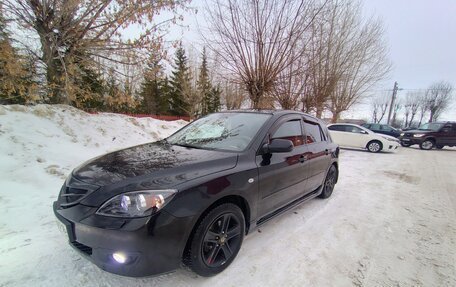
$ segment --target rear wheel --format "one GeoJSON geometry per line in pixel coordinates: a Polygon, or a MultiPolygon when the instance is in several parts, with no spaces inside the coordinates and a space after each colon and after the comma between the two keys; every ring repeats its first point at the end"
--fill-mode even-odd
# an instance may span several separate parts
{"type": "Polygon", "coordinates": [[[372,141],[367,144],[367,148],[369,152],[376,153],[382,150],[382,143],[379,141],[375,140],[373,141],[372,141]]]}
{"type": "Polygon", "coordinates": [[[333,165],[332,165],[329,170],[326,177],[324,184],[322,188],[323,189],[321,195],[320,193],[319,197],[324,199],[330,197],[334,189],[335,185],[337,181],[338,172],[336,167],[333,165]]]}
{"type": "Polygon", "coordinates": [[[216,207],[209,212],[198,225],[192,240],[190,248],[190,260],[189,264],[191,269],[198,274],[206,277],[215,275],[221,272],[230,265],[239,251],[242,243],[245,232],[245,222],[243,214],[241,210],[237,205],[231,203],[227,203],[216,207]]]}
{"type": "Polygon", "coordinates": [[[431,150],[434,146],[434,141],[430,139],[427,139],[423,141],[420,145],[420,149],[427,150],[431,150]]]}

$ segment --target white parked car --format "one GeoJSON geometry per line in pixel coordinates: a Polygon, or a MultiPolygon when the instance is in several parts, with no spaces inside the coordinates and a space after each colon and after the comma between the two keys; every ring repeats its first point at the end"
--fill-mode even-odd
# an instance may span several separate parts
{"type": "Polygon", "coordinates": [[[328,127],[331,137],[335,143],[339,144],[341,147],[362,148],[374,153],[382,151],[393,151],[397,149],[400,144],[399,140],[396,138],[391,136],[380,134],[375,133],[368,129],[361,126],[355,124],[343,123],[334,124],[328,125],[328,127]]]}

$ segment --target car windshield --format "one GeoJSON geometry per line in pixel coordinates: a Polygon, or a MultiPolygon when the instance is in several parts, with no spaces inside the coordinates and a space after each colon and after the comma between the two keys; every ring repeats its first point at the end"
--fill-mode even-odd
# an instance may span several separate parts
{"type": "Polygon", "coordinates": [[[176,145],[193,148],[206,149],[216,149],[234,151],[242,151],[247,148],[261,127],[271,116],[270,114],[250,113],[215,113],[202,118],[193,122],[179,131],[167,138],[167,142],[171,144],[176,145]]]}
{"type": "Polygon", "coordinates": [[[445,124],[441,123],[428,123],[424,124],[417,129],[421,130],[425,130],[436,131],[440,130],[443,126],[445,124]]]}

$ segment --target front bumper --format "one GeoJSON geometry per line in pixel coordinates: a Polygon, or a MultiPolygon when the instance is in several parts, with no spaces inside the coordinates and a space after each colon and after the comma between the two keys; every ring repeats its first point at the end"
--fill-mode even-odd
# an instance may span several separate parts
{"type": "Polygon", "coordinates": [[[389,151],[393,152],[394,151],[398,148],[400,144],[397,142],[393,142],[389,141],[385,149],[385,151],[389,151]]]}
{"type": "Polygon", "coordinates": [[[401,136],[403,137],[399,137],[400,142],[403,143],[410,145],[420,144],[424,141],[425,137],[405,137],[401,136]]]}
{"type": "Polygon", "coordinates": [[[162,210],[158,213],[150,217],[130,219],[104,217],[94,214],[96,208],[79,205],[64,209],[60,208],[58,202],[54,202],[53,208],[57,219],[65,225],[70,245],[92,262],[105,271],[125,276],[138,277],[154,275],[171,271],[179,267],[182,260],[182,256],[193,222],[193,217],[186,217],[178,218],[162,210]],[[127,257],[127,261],[123,264],[116,262],[112,256],[114,252],[123,252],[127,257]]]}

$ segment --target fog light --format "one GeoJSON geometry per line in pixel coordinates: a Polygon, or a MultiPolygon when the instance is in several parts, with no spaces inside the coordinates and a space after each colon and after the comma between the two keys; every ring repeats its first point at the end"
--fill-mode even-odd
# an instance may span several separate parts
{"type": "Polygon", "coordinates": [[[128,257],[124,254],[125,253],[117,252],[112,255],[112,256],[115,261],[119,263],[124,264],[126,262],[127,258],[128,257]]]}

